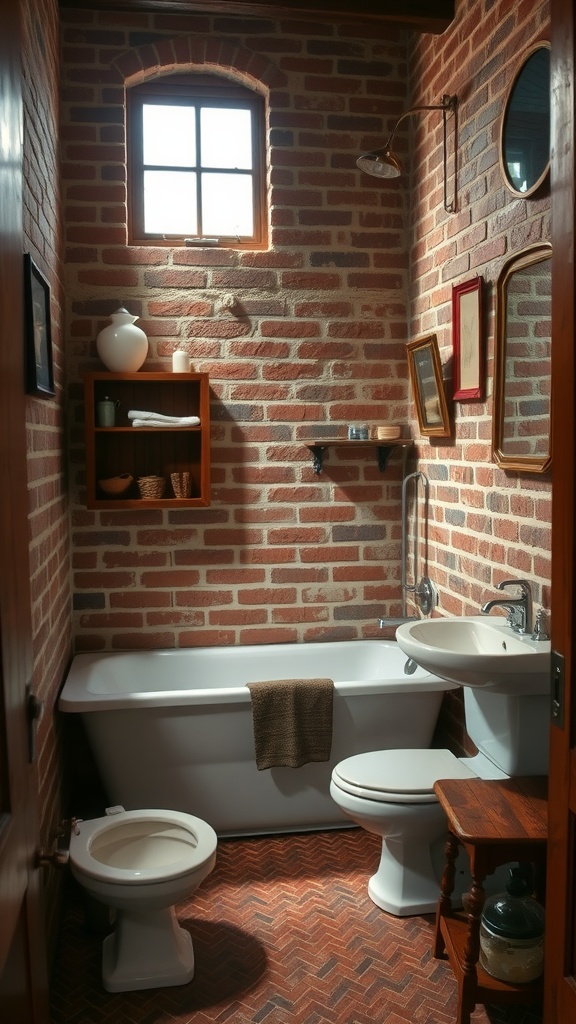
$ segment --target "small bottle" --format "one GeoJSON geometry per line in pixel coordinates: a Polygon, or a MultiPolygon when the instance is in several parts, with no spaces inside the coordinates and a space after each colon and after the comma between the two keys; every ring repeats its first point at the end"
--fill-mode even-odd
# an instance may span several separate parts
{"type": "Polygon", "coordinates": [[[529,895],[527,882],[518,868],[512,868],[510,872],[510,879],[506,887],[506,891],[486,900],[481,918],[479,963],[491,975],[500,980],[515,983],[529,982],[539,978],[543,971],[545,913],[543,907],[529,895]]]}

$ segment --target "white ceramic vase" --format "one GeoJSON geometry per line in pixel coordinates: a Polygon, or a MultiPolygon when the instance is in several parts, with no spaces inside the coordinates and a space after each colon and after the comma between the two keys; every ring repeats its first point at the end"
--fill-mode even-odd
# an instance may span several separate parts
{"type": "Polygon", "coordinates": [[[110,318],[112,323],[99,332],[96,342],[99,357],[108,370],[115,372],[136,372],[145,361],[148,350],[148,341],[146,333],[134,324],[138,317],[131,314],[122,306],[110,318]]]}

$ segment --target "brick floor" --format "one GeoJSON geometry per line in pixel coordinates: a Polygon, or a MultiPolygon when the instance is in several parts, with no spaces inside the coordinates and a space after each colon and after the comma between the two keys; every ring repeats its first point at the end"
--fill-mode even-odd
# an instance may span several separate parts
{"type": "MultiPolygon", "coordinates": [[[[433,917],[429,915],[400,919],[386,914],[371,903],[365,886],[378,861],[379,840],[360,829],[220,840],[216,868],[190,901],[178,907],[179,921],[193,936],[197,971],[190,985],[120,994],[105,993],[100,981],[100,934],[87,926],[79,889],[70,883],[53,980],[51,1024],[327,1024],[454,1024],[457,988],[449,965],[432,957],[433,917]]],[[[471,1024],[540,1024],[542,1018],[539,1006],[503,1008],[477,1006],[471,1024]]]]}

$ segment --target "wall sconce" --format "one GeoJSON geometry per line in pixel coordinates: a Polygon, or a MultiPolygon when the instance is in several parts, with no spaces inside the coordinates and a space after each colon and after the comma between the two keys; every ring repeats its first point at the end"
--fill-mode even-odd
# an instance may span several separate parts
{"type": "MultiPolygon", "coordinates": [[[[392,152],[391,147],[394,136],[399,125],[407,117],[417,112],[427,110],[441,110],[443,119],[443,167],[444,189],[444,207],[447,212],[452,213],[456,212],[456,188],[454,184],[454,196],[452,201],[448,203],[447,192],[447,119],[449,113],[456,114],[457,106],[457,96],[444,95],[441,104],[417,106],[406,111],[397,119],[391,131],[386,144],[383,148],[364,154],[358,158],[357,165],[360,169],[373,176],[384,178],[398,177],[403,173],[401,164],[392,152]]],[[[454,180],[456,177],[456,153],[454,153],[454,180]]]]}

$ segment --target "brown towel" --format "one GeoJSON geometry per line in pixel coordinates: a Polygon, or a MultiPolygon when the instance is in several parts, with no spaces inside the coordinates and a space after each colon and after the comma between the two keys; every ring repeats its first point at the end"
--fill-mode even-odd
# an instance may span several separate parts
{"type": "Polygon", "coordinates": [[[251,696],[256,763],[258,770],[279,766],[298,767],[308,762],[329,760],[332,738],[333,680],[325,678],[310,679],[284,679],[247,683],[251,696]]]}

